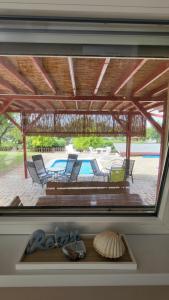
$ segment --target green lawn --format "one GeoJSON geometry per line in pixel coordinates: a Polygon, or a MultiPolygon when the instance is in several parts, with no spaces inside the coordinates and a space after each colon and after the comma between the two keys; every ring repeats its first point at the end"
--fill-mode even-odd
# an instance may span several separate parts
{"type": "MultiPolygon", "coordinates": [[[[10,152],[0,151],[0,173],[6,172],[11,170],[19,165],[23,163],[23,153],[21,152],[10,152]]],[[[31,154],[32,156],[32,153],[28,153],[28,158],[31,154]]]]}

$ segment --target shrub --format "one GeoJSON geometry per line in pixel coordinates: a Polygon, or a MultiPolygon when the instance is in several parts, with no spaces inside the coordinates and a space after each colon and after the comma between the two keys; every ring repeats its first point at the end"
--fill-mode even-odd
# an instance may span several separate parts
{"type": "Polygon", "coordinates": [[[28,140],[28,146],[29,148],[33,147],[31,148],[49,147],[49,148],[56,147],[64,147],[66,144],[66,140],[63,138],[52,137],[42,136],[37,136],[33,137],[29,137],[28,140]]]}

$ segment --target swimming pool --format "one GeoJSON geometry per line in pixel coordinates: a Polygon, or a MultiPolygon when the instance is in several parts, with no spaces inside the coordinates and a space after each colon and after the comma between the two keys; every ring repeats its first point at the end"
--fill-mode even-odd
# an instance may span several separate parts
{"type": "Polygon", "coordinates": [[[143,158],[160,158],[160,155],[143,155],[143,158]]]}
{"type": "MultiPolygon", "coordinates": [[[[79,175],[93,175],[93,172],[90,161],[92,160],[78,160],[83,162],[82,163],[82,164],[79,175]]],[[[66,159],[61,159],[63,160],[55,160],[50,166],[50,170],[60,170],[65,169],[67,161],[66,159]]]]}

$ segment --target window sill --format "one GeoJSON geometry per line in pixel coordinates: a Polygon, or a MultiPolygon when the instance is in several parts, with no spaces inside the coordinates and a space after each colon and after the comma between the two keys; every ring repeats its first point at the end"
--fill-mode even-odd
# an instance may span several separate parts
{"type": "Polygon", "coordinates": [[[15,264],[19,259],[24,246],[28,238],[28,235],[1,235],[0,238],[1,241],[0,246],[0,287],[40,287],[49,286],[47,287],[56,286],[112,286],[151,285],[169,285],[169,235],[127,235],[128,241],[138,264],[138,269],[135,271],[95,270],[41,270],[17,271],[15,268],[15,264]]]}

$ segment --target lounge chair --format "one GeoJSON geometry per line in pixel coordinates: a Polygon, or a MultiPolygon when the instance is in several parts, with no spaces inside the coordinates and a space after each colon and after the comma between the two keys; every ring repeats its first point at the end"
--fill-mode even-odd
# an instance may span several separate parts
{"type": "Polygon", "coordinates": [[[39,155],[33,155],[32,158],[33,161],[38,175],[41,176],[45,176],[49,178],[52,178],[53,176],[53,175],[50,171],[46,170],[43,158],[41,154],[39,155]]]}
{"type": "Polygon", "coordinates": [[[131,176],[132,180],[132,184],[134,182],[133,175],[133,170],[135,162],[135,160],[124,159],[122,167],[125,169],[125,174],[126,178],[130,176],[131,176]]]}
{"type": "Polygon", "coordinates": [[[91,160],[91,165],[93,172],[94,176],[100,176],[104,177],[105,181],[106,179],[108,180],[109,173],[106,172],[102,172],[100,169],[96,159],[92,159],[94,160],[91,160]]]}
{"type": "Polygon", "coordinates": [[[49,181],[50,181],[51,178],[47,175],[44,174],[44,173],[40,175],[40,174],[37,173],[37,170],[33,161],[27,161],[27,168],[32,179],[33,184],[34,183],[37,183],[43,186],[44,185],[49,181]]]}
{"type": "Polygon", "coordinates": [[[78,160],[74,161],[71,173],[69,174],[62,175],[57,177],[56,179],[57,181],[70,182],[76,182],[81,168],[82,162],[83,161],[76,161],[78,160]]]}

